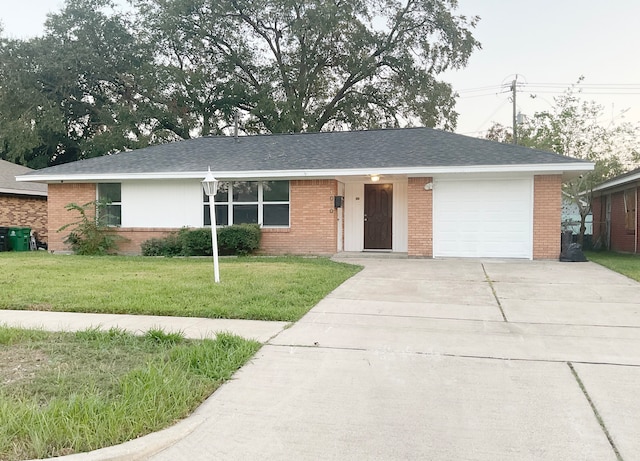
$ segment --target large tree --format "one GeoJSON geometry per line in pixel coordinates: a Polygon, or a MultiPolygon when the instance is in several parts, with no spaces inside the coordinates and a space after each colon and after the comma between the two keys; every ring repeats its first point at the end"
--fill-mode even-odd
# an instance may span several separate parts
{"type": "MultiPolygon", "coordinates": [[[[566,182],[563,187],[564,194],[577,206],[581,219],[578,241],[582,244],[586,227],[584,222],[591,211],[592,190],[594,186],[631,168],[640,160],[640,140],[638,127],[627,122],[617,122],[606,117],[604,107],[594,101],[584,100],[581,95],[580,85],[582,78],[576,84],[571,86],[560,96],[554,98],[554,104],[550,110],[537,112],[517,126],[518,144],[593,162],[595,166],[594,170],[566,182]]],[[[512,142],[511,130],[499,124],[494,124],[487,133],[487,138],[503,142],[512,142]]]]}
{"type": "Polygon", "coordinates": [[[443,71],[464,66],[473,50],[480,46],[470,33],[478,19],[454,15],[457,0],[133,0],[147,29],[153,30],[159,58],[177,70],[175,93],[187,108],[198,114],[206,133],[214,130],[212,122],[227,123],[229,103],[248,114],[245,124],[246,131],[291,132],[400,126],[415,123],[451,129],[456,125],[455,98],[450,85],[436,79],[443,71]]]}
{"type": "Polygon", "coordinates": [[[151,99],[156,79],[151,63],[153,54],[135,36],[131,23],[125,14],[114,10],[115,4],[110,0],[67,0],[62,11],[48,16],[44,36],[27,40],[0,39],[0,157],[37,168],[110,153],[149,144],[158,124],[157,111],[151,99]]]}

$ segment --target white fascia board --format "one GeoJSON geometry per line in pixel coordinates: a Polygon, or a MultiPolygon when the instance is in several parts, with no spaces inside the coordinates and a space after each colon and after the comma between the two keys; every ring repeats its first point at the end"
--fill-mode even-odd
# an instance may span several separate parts
{"type": "Polygon", "coordinates": [[[597,186],[593,188],[593,191],[597,191],[611,188],[628,183],[631,183],[636,181],[640,181],[640,171],[639,173],[629,176],[623,178],[615,179],[608,181],[597,186]]]}
{"type": "Polygon", "coordinates": [[[5,194],[20,195],[39,196],[43,197],[47,197],[47,192],[30,190],[18,189],[4,188],[0,188],[0,193],[5,194]]]}
{"type": "MultiPolygon", "coordinates": [[[[260,170],[238,171],[217,171],[212,167],[213,175],[218,179],[273,179],[277,178],[296,179],[314,179],[333,178],[337,176],[359,176],[375,174],[384,175],[405,175],[412,177],[439,174],[472,173],[511,173],[515,172],[560,173],[568,171],[592,171],[595,165],[591,163],[563,163],[557,164],[488,165],[468,166],[410,167],[341,169],[311,170],[260,170]]],[[[26,182],[62,182],[66,181],[81,182],[91,182],[154,179],[203,179],[206,174],[205,170],[197,172],[128,173],[78,174],[64,174],[16,176],[17,181],[26,182]]]]}

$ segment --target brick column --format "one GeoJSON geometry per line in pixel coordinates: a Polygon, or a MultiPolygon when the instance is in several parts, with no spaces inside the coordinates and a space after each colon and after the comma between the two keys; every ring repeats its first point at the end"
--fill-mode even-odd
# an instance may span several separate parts
{"type": "Polygon", "coordinates": [[[96,200],[96,185],[92,183],[62,183],[58,184],[48,184],[48,247],[50,251],[67,251],[70,249],[62,242],[71,230],[57,232],[59,228],[68,223],[77,221],[79,217],[78,213],[66,210],[65,206],[70,203],[74,203],[81,205],[96,200]]]}
{"type": "Polygon", "coordinates": [[[533,259],[558,259],[560,254],[561,226],[562,192],[562,179],[561,175],[540,175],[534,177],[534,199],[533,222],[533,259]]]}
{"type": "Polygon", "coordinates": [[[433,191],[424,189],[425,184],[432,182],[432,177],[424,177],[420,178],[408,178],[408,257],[433,257],[433,191]]]}

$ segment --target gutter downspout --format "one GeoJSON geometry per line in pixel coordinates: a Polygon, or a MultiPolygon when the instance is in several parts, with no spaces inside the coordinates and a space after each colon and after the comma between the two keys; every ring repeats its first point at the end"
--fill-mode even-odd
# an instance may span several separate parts
{"type": "Polygon", "coordinates": [[[635,254],[638,254],[638,242],[639,238],[638,231],[638,223],[639,219],[638,208],[638,191],[640,187],[640,186],[636,185],[635,192],[635,211],[636,215],[635,224],[635,237],[634,241],[635,247],[635,254]]]}

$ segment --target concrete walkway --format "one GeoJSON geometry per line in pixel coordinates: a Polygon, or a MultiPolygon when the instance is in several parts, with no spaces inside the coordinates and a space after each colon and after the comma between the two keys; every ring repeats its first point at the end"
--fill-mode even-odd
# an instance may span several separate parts
{"type": "Polygon", "coordinates": [[[183,460],[235,459],[304,460],[420,459],[433,460],[640,460],[640,397],[636,391],[640,380],[640,284],[594,264],[518,261],[349,259],[366,268],[329,295],[291,328],[274,325],[281,332],[267,341],[256,357],[215,393],[191,417],[166,430],[119,446],[64,458],[70,460],[111,460],[120,459],[183,460]]]}
{"type": "Polygon", "coordinates": [[[0,324],[18,327],[42,329],[48,331],[78,331],[96,327],[105,330],[115,327],[120,328],[135,334],[141,334],[153,328],[161,328],[167,333],[180,332],[187,338],[195,339],[214,338],[217,332],[227,332],[264,343],[277,334],[290,323],[286,322],[273,322],[249,320],[215,319],[208,319],[189,317],[150,316],[144,315],[98,314],[5,310],[0,310],[0,324]]]}

